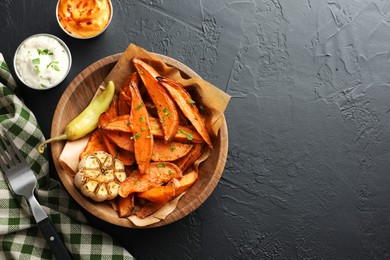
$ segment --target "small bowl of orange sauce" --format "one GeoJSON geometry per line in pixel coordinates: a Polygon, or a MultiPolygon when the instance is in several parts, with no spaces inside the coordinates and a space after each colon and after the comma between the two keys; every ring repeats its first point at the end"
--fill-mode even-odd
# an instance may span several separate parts
{"type": "Polygon", "coordinates": [[[79,39],[88,39],[93,38],[103,33],[109,25],[112,19],[113,13],[112,3],[111,0],[59,0],[56,9],[56,15],[58,23],[65,33],[72,37],[79,39]]]}

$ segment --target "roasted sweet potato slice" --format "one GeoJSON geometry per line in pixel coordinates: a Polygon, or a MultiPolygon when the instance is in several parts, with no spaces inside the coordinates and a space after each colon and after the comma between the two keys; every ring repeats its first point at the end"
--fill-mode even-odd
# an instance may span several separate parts
{"type": "Polygon", "coordinates": [[[171,141],[177,132],[179,125],[179,118],[177,110],[175,104],[170,96],[162,85],[158,81],[155,77],[160,77],[160,76],[155,69],[146,63],[138,59],[134,58],[132,62],[141,78],[142,81],[149,95],[157,109],[158,116],[161,123],[165,141],[171,141]]]}
{"type": "MultiPolygon", "coordinates": [[[[167,200],[166,201],[162,201],[163,198],[164,200],[164,193],[162,196],[161,202],[157,200],[153,199],[157,202],[151,201],[149,201],[138,210],[134,213],[140,218],[143,219],[149,216],[161,208],[164,204],[173,199],[182,193],[188,190],[195,182],[198,178],[198,173],[195,171],[190,171],[190,172],[183,176],[180,180],[174,179],[173,179],[164,187],[171,187],[175,189],[174,195],[167,200]]],[[[157,195],[157,192],[153,194],[153,195],[157,195]]],[[[145,192],[146,193],[149,191],[145,192]]]]}
{"type": "Polygon", "coordinates": [[[107,152],[113,156],[116,157],[118,152],[118,148],[116,144],[108,138],[104,132],[102,132],[102,137],[105,144],[107,148],[107,152]]]}
{"type": "Polygon", "coordinates": [[[134,153],[130,151],[117,147],[117,153],[116,158],[120,160],[124,165],[129,166],[133,165],[135,161],[134,153]]]}
{"type": "Polygon", "coordinates": [[[198,174],[195,170],[191,170],[191,171],[184,175],[183,176],[183,177],[179,179],[180,185],[181,186],[175,187],[175,196],[176,196],[182,193],[192,186],[198,178],[198,174]]]}
{"type": "Polygon", "coordinates": [[[136,194],[137,196],[159,204],[164,204],[170,200],[175,196],[175,188],[171,186],[156,186],[144,192],[141,192],[136,194]]]}
{"type": "Polygon", "coordinates": [[[104,141],[101,131],[97,130],[95,130],[91,135],[85,148],[83,152],[79,155],[79,159],[81,160],[85,155],[95,153],[93,152],[100,151],[107,151],[107,148],[104,141]]]}
{"type": "Polygon", "coordinates": [[[109,107],[106,112],[107,113],[113,118],[117,117],[118,115],[118,102],[117,98],[113,98],[113,100],[111,102],[109,107]]]}
{"type": "Polygon", "coordinates": [[[132,130],[129,119],[129,113],[128,115],[124,115],[118,116],[112,119],[102,127],[104,131],[105,130],[109,130],[126,132],[131,133],[132,131],[132,130]]]}
{"type": "Polygon", "coordinates": [[[149,166],[151,159],[154,141],[153,136],[151,133],[151,129],[148,112],[144,104],[138,88],[137,81],[131,81],[130,86],[131,100],[132,100],[129,120],[132,127],[133,138],[134,144],[134,151],[135,157],[140,173],[143,174],[149,166]]]}
{"type": "MultiPolygon", "coordinates": [[[[173,139],[175,141],[186,143],[204,143],[203,139],[198,132],[190,127],[186,126],[183,126],[179,125],[178,131],[175,135],[173,139]]],[[[152,134],[154,137],[162,139],[164,137],[161,126],[157,119],[155,118],[150,117],[151,129],[152,134]]]]}
{"type": "Polygon", "coordinates": [[[147,202],[146,204],[142,206],[139,210],[137,210],[135,214],[140,218],[143,219],[149,216],[158,210],[165,205],[153,202],[147,202]]]}
{"type": "Polygon", "coordinates": [[[135,74],[138,74],[136,73],[132,73],[126,80],[124,84],[121,89],[127,97],[126,99],[128,100],[130,106],[131,101],[130,84],[135,81],[138,86],[139,82],[139,76],[135,74]]]}
{"type": "Polygon", "coordinates": [[[104,133],[106,137],[107,137],[119,147],[125,150],[129,151],[134,152],[134,141],[132,138],[132,133],[122,132],[123,131],[106,130],[102,130],[104,133]]]}
{"type": "Polygon", "coordinates": [[[130,102],[131,98],[129,96],[128,97],[124,91],[119,91],[118,104],[118,115],[128,115],[130,112],[130,102]]]}
{"type": "MultiPolygon", "coordinates": [[[[106,147],[106,151],[116,158],[120,160],[124,165],[129,166],[134,164],[135,160],[133,152],[129,150],[129,148],[124,149],[119,146],[114,142],[112,138],[114,136],[110,135],[107,135],[107,131],[102,131],[102,135],[104,143],[106,147]]],[[[117,142],[118,140],[113,139],[117,142]]]]}
{"type": "Polygon", "coordinates": [[[119,196],[116,198],[117,200],[118,216],[122,218],[124,218],[130,216],[133,210],[135,205],[134,202],[134,194],[130,194],[128,197],[124,198],[119,196]]]}
{"type": "MultiPolygon", "coordinates": [[[[179,128],[173,139],[175,141],[186,143],[204,143],[203,139],[198,132],[189,126],[185,126],[179,125],[179,128]]],[[[122,115],[112,119],[102,127],[103,130],[122,131],[120,132],[132,133],[132,127],[129,120],[129,115],[122,115]]],[[[151,132],[154,137],[162,139],[164,138],[164,136],[161,125],[158,121],[158,119],[153,117],[149,117],[149,119],[151,128],[151,132]]]]}
{"type": "Polygon", "coordinates": [[[151,160],[156,161],[174,161],[185,156],[185,155],[189,153],[193,146],[192,144],[187,144],[173,141],[168,143],[162,140],[156,139],[155,141],[154,139],[154,143],[151,160]]]}
{"type": "Polygon", "coordinates": [[[201,156],[202,152],[202,144],[194,144],[192,148],[188,154],[187,152],[187,155],[179,159],[174,162],[183,172],[190,166],[201,156]]]}
{"type": "Polygon", "coordinates": [[[127,179],[120,184],[119,193],[120,196],[125,197],[132,193],[137,192],[143,192],[148,190],[155,186],[159,186],[168,182],[174,178],[181,178],[182,174],[181,170],[174,164],[169,162],[151,162],[148,168],[143,175],[138,172],[134,174],[131,174],[127,179]]]}
{"type": "Polygon", "coordinates": [[[205,141],[211,148],[212,144],[204,122],[204,120],[200,113],[191,96],[180,83],[164,77],[159,77],[158,80],[162,86],[164,86],[183,113],[188,119],[205,141]]]}
{"type": "Polygon", "coordinates": [[[112,115],[107,112],[103,112],[99,117],[98,122],[98,128],[102,128],[107,124],[113,119],[112,115]]]}

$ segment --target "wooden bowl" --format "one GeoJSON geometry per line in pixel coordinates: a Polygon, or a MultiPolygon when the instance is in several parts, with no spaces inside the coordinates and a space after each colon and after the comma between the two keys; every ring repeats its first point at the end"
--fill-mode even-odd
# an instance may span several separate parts
{"type": "MultiPolygon", "coordinates": [[[[115,65],[121,54],[116,54],[102,59],[94,63],[81,72],[70,84],[63,94],[56,108],[52,124],[51,136],[56,136],[62,133],[68,123],[80,113],[87,105],[95,93],[98,87],[115,65]]],[[[197,209],[209,196],[216,186],[222,175],[226,163],[228,143],[228,133],[225,118],[223,118],[223,123],[220,130],[219,135],[209,158],[200,164],[199,171],[199,178],[195,183],[180,200],[175,210],[163,220],[157,223],[144,227],[146,228],[162,226],[171,223],[180,219],[197,209]]],[[[51,145],[52,154],[55,166],[62,183],[70,194],[82,207],[95,216],[107,222],[120,226],[132,228],[143,228],[134,225],[131,221],[125,218],[119,218],[116,212],[109,203],[98,203],[91,200],[81,194],[76,188],[73,183],[73,177],[62,168],[58,160],[66,142],[53,142],[51,145]]],[[[189,77],[199,77],[195,72],[183,64],[171,58],[162,55],[158,55],[167,65],[174,66],[189,77]]]]}

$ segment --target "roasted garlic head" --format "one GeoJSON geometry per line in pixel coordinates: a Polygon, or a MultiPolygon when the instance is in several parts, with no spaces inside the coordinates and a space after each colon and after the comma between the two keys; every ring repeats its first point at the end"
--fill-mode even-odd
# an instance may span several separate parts
{"type": "Polygon", "coordinates": [[[114,159],[112,155],[103,151],[98,151],[92,154],[88,154],[79,162],[79,170],[74,179],[75,186],[82,192],[82,194],[98,202],[114,199],[118,194],[119,184],[125,180],[126,176],[124,164],[119,159],[114,159]]]}

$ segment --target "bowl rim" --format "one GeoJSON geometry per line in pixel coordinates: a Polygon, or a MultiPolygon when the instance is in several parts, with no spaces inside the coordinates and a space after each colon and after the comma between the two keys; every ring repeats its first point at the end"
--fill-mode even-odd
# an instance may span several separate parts
{"type": "Polygon", "coordinates": [[[56,19],[59,26],[62,30],[64,32],[69,36],[73,38],[82,40],[86,40],[98,37],[99,36],[104,33],[110,24],[112,20],[113,16],[113,5],[111,0],[106,0],[109,2],[110,10],[110,17],[106,26],[98,33],[94,35],[86,37],[80,37],[70,33],[63,27],[59,19],[58,10],[59,4],[61,0],[58,0],[56,6],[56,19]]]}
{"type": "Polygon", "coordinates": [[[19,45],[16,50],[14,54],[13,63],[15,73],[17,77],[23,84],[32,89],[37,90],[47,90],[55,87],[62,83],[68,75],[72,66],[72,57],[71,52],[67,45],[63,40],[56,36],[48,33],[38,33],[30,36],[23,40],[19,45]],[[40,36],[44,36],[49,37],[56,40],[57,41],[63,46],[68,56],[69,60],[69,64],[66,72],[62,78],[56,84],[43,88],[36,87],[32,85],[27,84],[23,78],[21,76],[17,68],[16,63],[17,59],[17,55],[20,49],[25,42],[30,39],[35,37],[39,37],[40,36]]]}
{"type": "MultiPolygon", "coordinates": [[[[118,218],[115,223],[109,220],[109,216],[101,212],[97,215],[93,214],[91,210],[98,210],[88,204],[84,209],[88,212],[101,220],[111,224],[127,228],[132,228],[139,229],[161,227],[178,221],[193,212],[203,204],[209,197],[215,189],[223,174],[227,160],[228,146],[228,135],[227,122],[223,113],[223,123],[219,132],[218,139],[220,140],[218,146],[214,148],[215,154],[219,159],[213,168],[218,169],[210,178],[204,190],[193,200],[186,204],[180,200],[175,210],[168,215],[165,219],[153,224],[145,226],[135,226],[130,220],[118,218]]],[[[90,68],[96,69],[95,66],[99,66],[104,67],[112,63],[116,63],[122,53],[118,53],[103,58],[91,64],[75,77],[65,90],[59,101],[54,114],[51,129],[51,135],[55,136],[64,129],[62,125],[67,124],[61,118],[67,107],[62,102],[68,102],[73,93],[79,86],[82,80],[85,80],[91,73],[90,68]],[[115,61],[110,60],[110,58],[115,58],[115,61]]],[[[59,175],[61,181],[67,191],[82,208],[83,202],[89,199],[82,196],[76,188],[69,188],[65,183],[71,177],[66,171],[60,163],[58,159],[64,147],[65,142],[53,142],[51,145],[52,156],[55,167],[59,175]]],[[[172,66],[179,64],[183,65],[185,70],[180,70],[190,76],[199,76],[190,68],[176,60],[164,55],[156,54],[159,58],[164,58],[166,63],[172,66]],[[191,74],[187,74],[186,69],[190,69],[191,74]]],[[[201,164],[199,168],[202,169],[207,165],[202,166],[207,160],[201,164]]]]}

